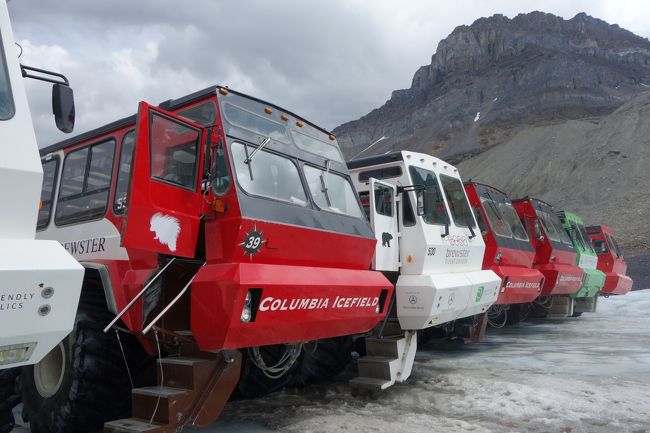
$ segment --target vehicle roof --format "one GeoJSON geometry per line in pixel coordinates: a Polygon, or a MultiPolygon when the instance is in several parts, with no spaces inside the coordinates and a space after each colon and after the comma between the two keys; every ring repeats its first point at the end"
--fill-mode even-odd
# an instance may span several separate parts
{"type": "MultiPolygon", "coordinates": [[[[230,92],[273,107],[305,122],[317,129],[327,134],[332,133],[295,114],[277,105],[261,99],[231,89],[226,86],[214,85],[176,99],[171,99],[161,102],[158,107],[165,110],[172,110],[195,102],[217,93],[218,89],[222,88],[226,89],[230,92]]],[[[48,154],[85,141],[93,138],[134,124],[136,120],[136,115],[131,115],[62,141],[55,143],[40,149],[41,156],[48,154]]]]}
{"type": "Polygon", "coordinates": [[[473,185],[482,186],[488,188],[489,188],[503,194],[504,195],[509,198],[507,193],[493,186],[484,183],[473,181],[470,179],[466,181],[465,180],[464,185],[473,185]]]}

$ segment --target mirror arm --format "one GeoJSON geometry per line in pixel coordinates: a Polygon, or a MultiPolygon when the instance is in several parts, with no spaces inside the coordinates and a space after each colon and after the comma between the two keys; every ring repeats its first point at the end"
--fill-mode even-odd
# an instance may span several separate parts
{"type": "Polygon", "coordinates": [[[440,236],[443,238],[449,235],[449,223],[445,223],[445,232],[440,236]]]}
{"type": "Polygon", "coordinates": [[[469,230],[471,234],[471,236],[469,236],[469,239],[471,239],[475,237],[476,237],[476,235],[471,225],[468,225],[469,230]]]}
{"type": "Polygon", "coordinates": [[[22,77],[29,78],[52,83],[57,84],[61,84],[69,87],[69,81],[63,74],[57,73],[42,69],[23,65],[20,65],[21,69],[22,77]],[[49,76],[54,77],[58,77],[59,79],[45,77],[38,75],[31,74],[30,71],[49,76]]]}

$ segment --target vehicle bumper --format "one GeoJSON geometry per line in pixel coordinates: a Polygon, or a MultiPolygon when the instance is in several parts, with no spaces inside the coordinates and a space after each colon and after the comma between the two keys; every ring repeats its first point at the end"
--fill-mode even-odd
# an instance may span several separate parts
{"type": "Polygon", "coordinates": [[[11,240],[1,239],[0,244],[0,368],[15,367],[37,363],[53,348],[70,333],[73,327],[81,290],[84,272],[84,268],[56,241],[38,240],[11,240]],[[22,360],[17,362],[9,362],[18,359],[22,360]]]}
{"type": "Polygon", "coordinates": [[[194,280],[191,290],[191,328],[201,350],[217,350],[286,343],[294,343],[344,335],[363,333],[369,331],[385,316],[393,291],[392,284],[379,272],[373,271],[246,263],[209,264],[202,267],[194,280]],[[246,296],[250,289],[252,296],[252,320],[244,323],[241,318],[246,296]]]}
{"type": "Polygon", "coordinates": [[[536,267],[544,275],[545,281],[542,290],[541,296],[556,295],[568,295],[577,292],[583,284],[583,277],[584,273],[582,269],[572,265],[559,263],[547,264],[536,267]]]}
{"type": "Polygon", "coordinates": [[[605,274],[599,270],[591,269],[583,269],[584,273],[585,273],[584,280],[582,287],[575,293],[570,296],[577,298],[592,297],[596,296],[603,287],[605,280],[605,274]]]}
{"type": "Polygon", "coordinates": [[[426,328],[484,312],[496,301],[501,281],[497,274],[490,270],[452,273],[431,275],[401,275],[397,281],[396,290],[396,301],[398,318],[402,329],[412,330],[426,328]]]}
{"type": "Polygon", "coordinates": [[[633,280],[629,276],[621,274],[614,272],[606,272],[605,275],[605,280],[604,285],[602,289],[599,294],[604,295],[609,295],[613,294],[618,295],[623,295],[627,293],[631,290],[633,284],[633,280]]]}
{"type": "Polygon", "coordinates": [[[531,302],[539,296],[543,287],[544,277],[540,271],[536,269],[512,266],[495,266],[491,268],[503,281],[500,287],[498,298],[495,304],[510,304],[527,303],[531,302]]]}

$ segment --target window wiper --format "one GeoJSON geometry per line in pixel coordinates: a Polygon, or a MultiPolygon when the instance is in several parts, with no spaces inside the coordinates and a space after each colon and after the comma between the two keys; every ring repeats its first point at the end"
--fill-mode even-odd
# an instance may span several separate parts
{"type": "Polygon", "coordinates": [[[244,162],[245,164],[249,164],[253,159],[258,152],[262,149],[269,143],[271,139],[270,137],[266,137],[260,144],[252,153],[250,156],[248,156],[244,162]]]}
{"type": "Polygon", "coordinates": [[[326,199],[327,204],[331,207],[331,201],[329,197],[328,190],[327,181],[327,177],[329,174],[330,169],[331,165],[331,161],[330,160],[326,160],[326,171],[320,175],[322,188],[321,189],[326,199]]]}

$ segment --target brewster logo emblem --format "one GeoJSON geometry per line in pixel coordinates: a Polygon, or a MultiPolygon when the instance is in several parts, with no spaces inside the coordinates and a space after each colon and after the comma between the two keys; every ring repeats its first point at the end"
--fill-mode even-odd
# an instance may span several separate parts
{"type": "Polygon", "coordinates": [[[153,215],[150,220],[150,231],[156,233],[154,238],[162,244],[167,246],[171,252],[176,252],[177,240],[180,233],[180,224],[178,219],[169,215],[165,215],[159,212],[153,215]]]}

